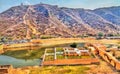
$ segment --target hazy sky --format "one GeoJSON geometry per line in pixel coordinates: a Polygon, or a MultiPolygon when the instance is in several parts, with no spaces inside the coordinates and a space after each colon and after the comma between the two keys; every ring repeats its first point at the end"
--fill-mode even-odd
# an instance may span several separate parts
{"type": "Polygon", "coordinates": [[[41,2],[47,4],[58,5],[59,7],[63,7],[78,8],[93,9],[101,7],[105,7],[116,6],[120,6],[120,0],[0,0],[0,12],[2,12],[13,6],[16,6],[22,4],[20,3],[29,4],[33,4],[31,5],[36,4],[37,4],[41,2]]]}

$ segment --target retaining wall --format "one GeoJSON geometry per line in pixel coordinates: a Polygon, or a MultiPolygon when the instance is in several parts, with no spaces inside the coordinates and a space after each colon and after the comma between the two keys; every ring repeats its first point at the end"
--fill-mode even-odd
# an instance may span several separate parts
{"type": "Polygon", "coordinates": [[[41,46],[41,44],[37,43],[39,44],[33,43],[32,43],[28,42],[30,43],[25,43],[15,44],[7,45],[3,45],[3,49],[4,51],[11,50],[23,50],[27,49],[31,50],[40,48],[41,46]]]}
{"type": "Polygon", "coordinates": [[[57,60],[49,61],[44,61],[43,64],[44,66],[55,65],[82,65],[95,64],[99,64],[99,60],[96,58],[92,58],[90,59],[63,59],[59,60],[61,59],[57,60]]]}
{"type": "Polygon", "coordinates": [[[107,52],[105,50],[105,46],[103,45],[99,45],[99,46],[95,44],[88,44],[88,46],[91,46],[95,48],[96,49],[95,53],[102,57],[102,59],[103,59],[113,66],[115,69],[120,71],[120,62],[113,56],[107,52]]]}

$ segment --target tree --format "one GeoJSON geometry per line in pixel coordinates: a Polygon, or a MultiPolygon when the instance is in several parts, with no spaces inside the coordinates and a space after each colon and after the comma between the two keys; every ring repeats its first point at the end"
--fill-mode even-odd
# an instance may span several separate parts
{"type": "Polygon", "coordinates": [[[6,38],[4,36],[2,39],[1,37],[1,42],[6,42],[6,38]]]}
{"type": "Polygon", "coordinates": [[[111,37],[115,35],[111,33],[112,34],[109,34],[107,35],[111,37]]]}
{"type": "Polygon", "coordinates": [[[105,35],[101,32],[98,33],[98,38],[100,39],[105,35]]]}
{"type": "Polygon", "coordinates": [[[118,46],[118,49],[120,49],[120,46],[118,46]]]}
{"type": "Polygon", "coordinates": [[[78,46],[76,45],[78,44],[74,43],[70,45],[70,47],[75,48],[78,46]]]}

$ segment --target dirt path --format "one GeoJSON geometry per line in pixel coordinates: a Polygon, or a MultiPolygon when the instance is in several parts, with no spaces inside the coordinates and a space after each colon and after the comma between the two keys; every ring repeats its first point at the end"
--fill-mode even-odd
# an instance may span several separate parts
{"type": "MultiPolygon", "coordinates": [[[[36,29],[36,24],[35,24],[30,20],[26,20],[26,17],[30,15],[28,15],[29,10],[33,10],[32,11],[34,10],[30,7],[32,6],[29,6],[24,16],[23,17],[23,21],[24,19],[23,23],[27,26],[25,27],[29,26],[27,27],[32,30],[32,33],[36,35],[41,34],[39,33],[38,32],[36,29]]],[[[30,37],[28,29],[27,31],[26,38],[30,38],[29,35],[30,37]]]]}

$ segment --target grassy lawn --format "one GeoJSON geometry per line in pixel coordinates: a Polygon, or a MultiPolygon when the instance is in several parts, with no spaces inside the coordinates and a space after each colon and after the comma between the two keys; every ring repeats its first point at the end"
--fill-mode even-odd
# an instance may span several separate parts
{"type": "Polygon", "coordinates": [[[66,56],[68,60],[69,59],[81,59],[82,56],[66,56]]]}
{"type": "Polygon", "coordinates": [[[91,56],[67,56],[68,59],[84,59],[91,58],[91,56]]]}
{"type": "Polygon", "coordinates": [[[65,56],[61,55],[57,55],[57,59],[65,59],[65,56]]]}
{"type": "Polygon", "coordinates": [[[54,60],[54,56],[52,55],[47,56],[45,57],[45,61],[50,61],[54,60]]]}
{"type": "MultiPolygon", "coordinates": [[[[91,56],[66,56],[66,59],[84,59],[91,58],[91,56]]],[[[65,59],[65,56],[61,55],[57,55],[57,59],[65,59]]]]}
{"type": "Polygon", "coordinates": [[[50,48],[52,49],[48,49],[46,53],[54,53],[54,49],[50,48]]]}
{"type": "Polygon", "coordinates": [[[56,47],[56,52],[63,52],[63,47],[58,47],[57,49],[56,47]]]}
{"type": "Polygon", "coordinates": [[[37,59],[42,58],[40,57],[44,54],[44,50],[46,49],[39,49],[35,50],[26,50],[12,51],[8,51],[2,54],[5,55],[9,56],[19,59],[37,59]]]}
{"type": "MultiPolygon", "coordinates": [[[[54,48],[47,48],[47,53],[54,53],[54,48]]],[[[57,47],[56,50],[56,52],[63,52],[63,47],[57,47]]]]}
{"type": "Polygon", "coordinates": [[[36,68],[32,69],[31,68],[30,74],[88,74],[85,72],[91,68],[84,66],[47,66],[49,67],[44,67],[38,68],[34,69],[36,68]]]}

